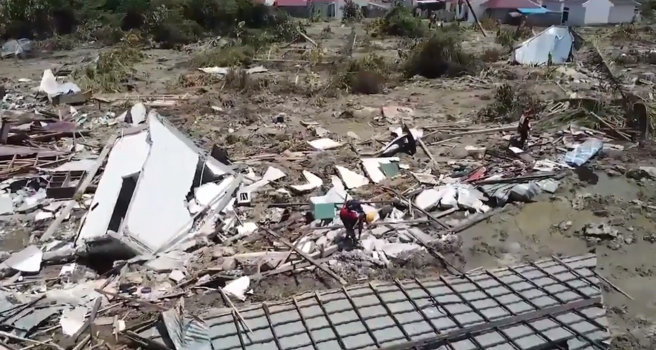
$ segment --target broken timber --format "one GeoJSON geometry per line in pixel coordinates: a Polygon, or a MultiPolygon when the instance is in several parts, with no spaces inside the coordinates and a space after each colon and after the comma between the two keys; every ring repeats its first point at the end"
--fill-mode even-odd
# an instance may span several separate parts
{"type": "Polygon", "coordinates": [[[298,254],[304,258],[309,262],[320,269],[325,272],[343,285],[346,285],[347,283],[345,280],[336,274],[331,270],[308,255],[297,247],[269,229],[263,228],[266,233],[272,236],[291,249],[292,249],[298,254]]]}

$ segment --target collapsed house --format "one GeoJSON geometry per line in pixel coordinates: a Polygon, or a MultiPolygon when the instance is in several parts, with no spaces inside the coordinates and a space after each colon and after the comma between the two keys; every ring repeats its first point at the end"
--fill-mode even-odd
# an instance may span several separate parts
{"type": "Polygon", "coordinates": [[[171,248],[202,230],[206,218],[214,217],[234,202],[233,195],[242,180],[242,176],[236,176],[232,168],[209,156],[170,124],[155,111],[151,111],[147,118],[147,127],[133,134],[120,137],[114,144],[109,154],[105,168],[89,210],[84,218],[76,239],[77,246],[96,241],[107,242],[112,241],[136,254],[154,254],[171,248]]]}

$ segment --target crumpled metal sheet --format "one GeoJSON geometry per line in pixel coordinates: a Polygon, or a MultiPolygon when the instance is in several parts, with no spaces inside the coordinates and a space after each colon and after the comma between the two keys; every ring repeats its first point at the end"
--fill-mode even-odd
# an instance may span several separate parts
{"type": "Polygon", "coordinates": [[[31,53],[33,50],[33,44],[31,40],[24,38],[16,40],[10,40],[3,44],[1,50],[1,57],[3,58],[11,56],[17,56],[22,57],[27,54],[31,53]]]}
{"type": "Polygon", "coordinates": [[[14,301],[12,294],[4,291],[0,291],[0,315],[4,315],[7,311],[14,309],[22,305],[24,304],[22,302],[14,301]]]}
{"type": "Polygon", "coordinates": [[[11,325],[16,328],[14,332],[19,336],[24,336],[29,333],[47,319],[61,311],[63,307],[60,305],[36,309],[32,308],[28,308],[19,313],[8,320],[4,323],[11,325]]]}
{"type": "Polygon", "coordinates": [[[197,317],[189,318],[184,316],[184,299],[180,299],[174,308],[162,313],[162,317],[169,337],[174,345],[176,350],[212,350],[212,346],[209,334],[209,327],[204,321],[197,317]]]}

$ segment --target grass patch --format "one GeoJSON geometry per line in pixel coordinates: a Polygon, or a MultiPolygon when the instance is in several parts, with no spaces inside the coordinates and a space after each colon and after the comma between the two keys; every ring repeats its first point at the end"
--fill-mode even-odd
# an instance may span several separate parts
{"type": "Polygon", "coordinates": [[[213,67],[225,67],[246,66],[251,64],[252,60],[256,53],[254,49],[250,46],[229,46],[227,47],[210,49],[201,52],[193,56],[191,60],[191,64],[192,68],[213,67]]]}

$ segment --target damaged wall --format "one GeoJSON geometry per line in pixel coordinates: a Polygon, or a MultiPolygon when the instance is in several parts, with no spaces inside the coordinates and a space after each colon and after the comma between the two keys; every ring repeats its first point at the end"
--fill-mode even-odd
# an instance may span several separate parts
{"type": "Polygon", "coordinates": [[[128,234],[153,251],[157,250],[161,244],[166,242],[178,233],[189,229],[191,222],[191,217],[187,207],[186,198],[191,188],[196,172],[199,156],[196,150],[189,147],[186,141],[171,131],[171,128],[163,124],[157,112],[151,111],[148,117],[150,131],[151,149],[144,166],[123,227],[123,235],[128,234]]]}
{"type": "Polygon", "coordinates": [[[107,230],[119,196],[123,183],[123,178],[131,175],[140,172],[147,157],[150,147],[147,142],[147,133],[143,132],[138,134],[123,137],[118,140],[113,147],[108,157],[108,160],[92,201],[91,208],[82,224],[77,241],[77,245],[89,239],[90,240],[104,236],[107,230]]]}

